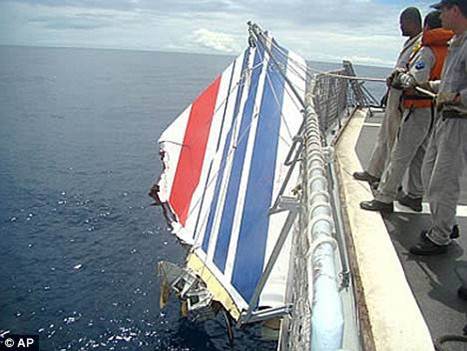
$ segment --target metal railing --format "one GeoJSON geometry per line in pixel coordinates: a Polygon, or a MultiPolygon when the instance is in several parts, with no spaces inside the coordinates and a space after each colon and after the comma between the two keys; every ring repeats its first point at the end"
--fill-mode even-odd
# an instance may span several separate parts
{"type": "MultiPolygon", "coordinates": [[[[314,108],[319,118],[321,135],[332,136],[340,131],[344,122],[352,112],[352,108],[367,106],[375,106],[379,104],[375,97],[365,88],[362,81],[355,79],[349,79],[349,77],[356,77],[355,71],[351,62],[347,61],[343,61],[343,67],[338,70],[316,74],[313,78],[309,93],[312,97],[314,108]]],[[[325,141],[326,145],[329,137],[325,141]]]]}
{"type": "MultiPolygon", "coordinates": [[[[312,92],[314,104],[316,112],[320,118],[320,128],[323,134],[334,125],[341,126],[342,113],[346,110],[349,104],[353,102],[352,94],[349,94],[349,82],[350,81],[322,73],[315,76],[314,81],[315,81],[312,92]]],[[[331,72],[334,75],[344,75],[347,73],[345,69],[331,72]]]]}
{"type": "Polygon", "coordinates": [[[291,305],[290,318],[284,318],[280,335],[279,350],[337,350],[344,347],[343,342],[344,329],[358,334],[358,326],[346,326],[345,323],[355,323],[355,319],[349,316],[344,316],[340,294],[341,289],[351,286],[345,242],[345,238],[341,224],[335,222],[341,216],[335,212],[341,210],[332,205],[337,202],[332,198],[337,193],[330,188],[335,178],[332,173],[333,139],[357,106],[368,106],[376,100],[365,91],[360,82],[347,78],[356,75],[350,62],[344,62],[344,67],[340,70],[315,75],[307,87],[307,93],[303,141],[304,147],[300,166],[302,183],[301,185],[299,225],[294,230],[291,275],[290,280],[292,285],[288,294],[291,305]],[[339,75],[347,77],[340,79],[339,75]]]}

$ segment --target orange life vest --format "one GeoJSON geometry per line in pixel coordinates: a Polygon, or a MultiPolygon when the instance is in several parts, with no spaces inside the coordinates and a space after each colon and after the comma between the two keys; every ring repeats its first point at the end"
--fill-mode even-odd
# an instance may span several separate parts
{"type": "MultiPolygon", "coordinates": [[[[448,42],[454,34],[452,31],[441,28],[436,28],[424,32],[422,38],[422,47],[429,47],[433,52],[435,59],[435,63],[430,72],[429,80],[438,80],[440,79],[443,66],[448,50],[448,42]]],[[[424,95],[412,94],[405,93],[403,96],[403,104],[404,108],[427,108],[432,106],[433,102],[432,98],[428,98],[424,95]]],[[[409,64],[413,64],[413,57],[412,60],[409,64]]]]}

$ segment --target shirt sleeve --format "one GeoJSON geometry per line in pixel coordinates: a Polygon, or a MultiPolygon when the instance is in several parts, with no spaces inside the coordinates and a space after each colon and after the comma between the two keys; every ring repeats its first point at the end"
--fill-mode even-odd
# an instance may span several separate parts
{"type": "Polygon", "coordinates": [[[432,51],[429,47],[422,47],[411,64],[409,72],[415,79],[419,84],[427,83],[430,77],[431,71],[435,63],[435,57],[432,51]]]}
{"type": "Polygon", "coordinates": [[[460,100],[460,104],[461,104],[463,108],[467,108],[467,89],[463,89],[459,92],[460,100]]]}
{"type": "MultiPolygon", "coordinates": [[[[460,103],[463,109],[466,109],[467,107],[467,88],[466,88],[459,90],[460,102],[460,103]]],[[[463,51],[464,57],[464,67],[465,73],[467,76],[467,57],[466,59],[467,54],[465,50],[463,51]]]]}

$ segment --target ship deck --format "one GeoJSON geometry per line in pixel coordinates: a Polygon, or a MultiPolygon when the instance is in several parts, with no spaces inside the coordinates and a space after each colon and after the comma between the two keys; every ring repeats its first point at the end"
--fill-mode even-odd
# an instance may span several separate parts
{"type": "MultiPolygon", "coordinates": [[[[380,249],[374,230],[388,236],[398,258],[409,287],[408,292],[412,292],[424,320],[433,339],[449,334],[462,335],[463,329],[467,322],[467,302],[457,298],[457,290],[461,283],[454,270],[456,266],[467,266],[467,177],[462,178],[462,189],[460,201],[458,208],[458,222],[462,236],[452,244],[448,254],[429,257],[417,257],[409,253],[409,247],[416,243],[422,230],[429,228],[430,222],[429,205],[424,201],[424,209],[422,213],[417,213],[395,203],[395,212],[384,216],[377,213],[383,220],[375,222],[372,214],[358,208],[358,203],[361,199],[368,200],[374,198],[368,185],[351,179],[352,172],[365,169],[369,161],[371,154],[383,116],[382,111],[375,111],[360,116],[361,122],[344,131],[348,138],[353,138],[356,156],[355,163],[342,166],[349,186],[355,189],[361,189],[359,197],[352,205],[353,218],[357,220],[361,217],[370,216],[370,221],[374,223],[365,230],[365,226],[361,224],[357,234],[354,229],[353,235],[364,236],[369,240],[369,250],[375,250],[380,249]],[[371,247],[371,235],[375,235],[374,247],[371,247]],[[379,223],[383,228],[373,229],[379,223]]],[[[381,289],[393,290],[391,276],[387,276],[387,284],[384,288],[386,269],[382,265],[380,273],[383,281],[381,289]]],[[[447,343],[446,350],[467,350],[466,344],[458,343],[447,343]]],[[[406,314],[400,316],[401,321],[407,318],[406,314]]],[[[388,302],[397,305],[397,301],[388,302]]],[[[404,303],[399,307],[404,308],[404,303]]],[[[412,340],[406,340],[410,344],[412,340]]]]}

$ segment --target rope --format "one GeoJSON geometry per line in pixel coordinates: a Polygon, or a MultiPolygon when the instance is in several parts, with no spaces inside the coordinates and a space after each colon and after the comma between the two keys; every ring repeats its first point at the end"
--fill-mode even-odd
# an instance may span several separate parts
{"type": "Polygon", "coordinates": [[[337,74],[329,72],[323,72],[319,74],[321,74],[326,76],[338,78],[343,79],[351,80],[368,81],[377,82],[386,83],[386,79],[380,78],[365,77],[355,76],[350,76],[337,74]]]}
{"type": "MultiPolygon", "coordinates": [[[[323,71],[310,67],[309,69],[317,74],[344,79],[353,80],[370,81],[377,82],[386,83],[386,79],[384,78],[365,77],[353,76],[343,75],[330,72],[323,71]]],[[[305,71],[307,78],[312,78],[312,75],[307,72],[307,67],[303,67],[303,65],[286,54],[282,48],[274,42],[271,43],[283,56],[288,56],[290,61],[294,62],[304,73],[305,71]]]]}
{"type": "Polygon", "coordinates": [[[428,90],[424,89],[420,87],[415,87],[416,90],[421,93],[429,96],[433,98],[436,98],[437,96],[436,94],[428,90]]]}

